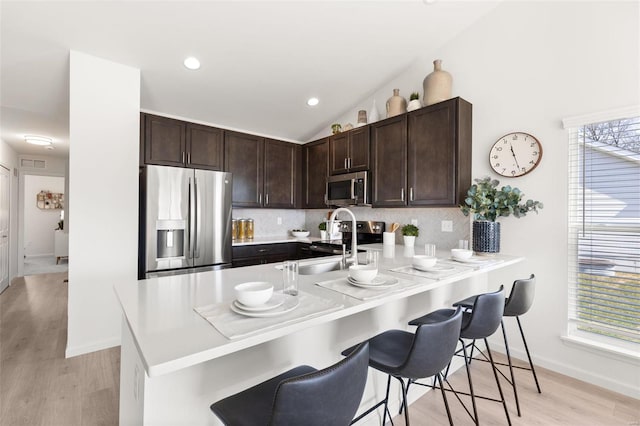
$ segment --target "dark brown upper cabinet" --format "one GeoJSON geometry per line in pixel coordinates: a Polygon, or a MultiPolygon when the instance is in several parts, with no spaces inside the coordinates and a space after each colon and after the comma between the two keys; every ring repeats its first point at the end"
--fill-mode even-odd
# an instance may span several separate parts
{"type": "Polygon", "coordinates": [[[369,126],[363,126],[363,127],[351,130],[334,135],[329,138],[330,163],[330,174],[332,175],[358,171],[368,170],[370,166],[370,153],[369,126]]]}
{"type": "Polygon", "coordinates": [[[407,169],[407,146],[406,142],[407,136],[407,118],[405,114],[377,122],[371,125],[372,177],[372,207],[388,207],[405,206],[407,197],[406,189],[407,169]]]}
{"type": "Polygon", "coordinates": [[[412,206],[430,206],[453,207],[461,203],[471,182],[472,105],[461,98],[455,98],[405,114],[371,124],[372,154],[372,206],[377,207],[412,206]]]}
{"type": "Polygon", "coordinates": [[[273,208],[295,208],[300,177],[298,172],[300,160],[299,161],[301,146],[296,144],[268,139],[265,140],[264,159],[264,191],[263,206],[273,208]]]}
{"type": "Polygon", "coordinates": [[[325,138],[320,140],[305,144],[302,148],[302,169],[303,185],[302,208],[312,209],[315,208],[326,208],[326,179],[328,175],[329,165],[329,138],[325,138]]]}
{"type": "Polygon", "coordinates": [[[143,139],[143,164],[149,164],[184,167],[213,170],[223,170],[223,130],[216,128],[186,122],[179,120],[148,114],[143,114],[144,126],[143,139]]]}

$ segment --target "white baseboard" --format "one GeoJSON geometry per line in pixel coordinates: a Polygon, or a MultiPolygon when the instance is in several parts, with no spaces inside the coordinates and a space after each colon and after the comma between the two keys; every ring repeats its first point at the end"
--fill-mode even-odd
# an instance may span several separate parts
{"type": "MultiPolygon", "coordinates": [[[[640,399],[640,390],[633,386],[590,371],[585,370],[571,365],[544,357],[534,356],[532,356],[535,366],[539,365],[542,367],[567,376],[628,396],[633,398],[640,399]]],[[[511,355],[527,363],[527,356],[525,350],[510,348],[511,355]]],[[[504,346],[496,343],[492,341],[491,348],[503,354],[506,353],[504,346]]],[[[541,383],[542,392],[544,392],[544,383],[541,383]]]]}
{"type": "Polygon", "coordinates": [[[65,358],[69,358],[93,352],[111,348],[113,347],[120,346],[121,342],[120,336],[116,336],[111,338],[96,342],[88,344],[76,346],[71,346],[67,345],[65,352],[65,358]]]}

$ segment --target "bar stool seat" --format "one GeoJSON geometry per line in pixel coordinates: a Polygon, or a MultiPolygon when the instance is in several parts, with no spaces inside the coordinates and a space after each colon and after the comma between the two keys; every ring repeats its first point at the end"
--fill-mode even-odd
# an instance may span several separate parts
{"type": "Polygon", "coordinates": [[[225,425],[234,426],[281,425],[298,425],[321,426],[330,425],[345,426],[350,424],[360,404],[366,383],[369,354],[368,344],[364,343],[358,346],[348,357],[322,371],[306,365],[296,367],[257,385],[221,400],[211,405],[211,410],[225,425]]]}

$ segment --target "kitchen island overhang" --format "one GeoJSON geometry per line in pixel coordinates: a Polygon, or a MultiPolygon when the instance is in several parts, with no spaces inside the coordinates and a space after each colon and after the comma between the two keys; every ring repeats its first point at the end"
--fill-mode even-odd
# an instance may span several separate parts
{"type": "MultiPolygon", "coordinates": [[[[390,328],[413,329],[406,322],[413,317],[446,306],[462,298],[492,289],[499,284],[489,282],[488,273],[523,261],[521,257],[499,255],[488,265],[468,269],[451,277],[433,280],[388,271],[412,263],[402,246],[398,246],[392,257],[381,257],[381,272],[421,284],[408,289],[391,293],[376,299],[362,301],[315,285],[319,281],[346,276],[347,271],[334,271],[318,275],[300,276],[300,291],[341,303],[341,309],[237,339],[228,339],[192,309],[197,306],[233,301],[233,285],[244,281],[265,280],[277,284],[281,282],[281,271],[271,264],[115,284],[115,289],[123,311],[123,330],[121,364],[120,424],[220,424],[207,408],[211,403],[298,364],[309,364],[320,368],[338,360],[342,349],[390,328]]],[[[362,406],[379,396],[379,381],[371,371],[362,406]]],[[[326,262],[335,257],[315,261],[326,262]]]]}

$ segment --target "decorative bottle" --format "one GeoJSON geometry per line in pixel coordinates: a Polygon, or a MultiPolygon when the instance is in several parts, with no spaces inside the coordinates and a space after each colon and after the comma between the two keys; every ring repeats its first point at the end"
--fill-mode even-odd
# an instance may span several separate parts
{"type": "Polygon", "coordinates": [[[438,59],[433,62],[434,66],[434,71],[426,76],[423,82],[423,86],[424,92],[423,99],[425,106],[434,104],[451,98],[452,88],[452,77],[450,73],[441,69],[442,60],[438,59]]]}
{"type": "Polygon", "coordinates": [[[368,118],[369,123],[373,123],[379,120],[379,114],[376,103],[376,101],[374,98],[372,107],[368,114],[369,118],[369,120],[368,118]]]}
{"type": "Polygon", "coordinates": [[[399,95],[399,89],[393,89],[393,96],[387,100],[386,106],[387,114],[387,118],[395,116],[406,112],[407,108],[407,100],[399,95]]]}

